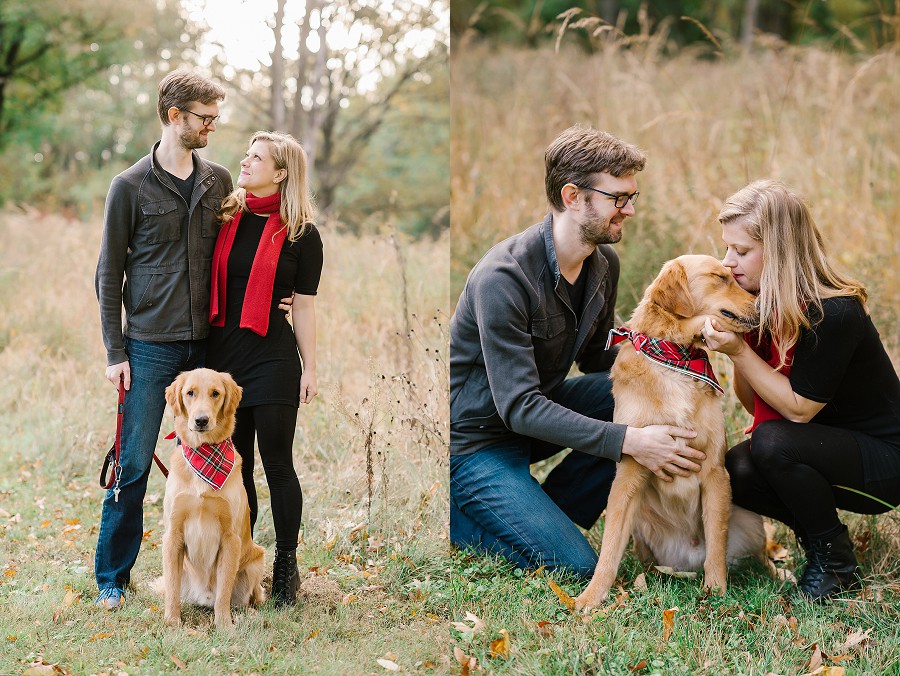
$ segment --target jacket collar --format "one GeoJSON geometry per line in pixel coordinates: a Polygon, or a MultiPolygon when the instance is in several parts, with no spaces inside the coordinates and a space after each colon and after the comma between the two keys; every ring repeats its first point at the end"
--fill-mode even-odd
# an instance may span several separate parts
{"type": "MultiPolygon", "coordinates": [[[[553,221],[552,212],[548,212],[541,224],[541,231],[543,236],[547,261],[553,276],[553,286],[557,294],[570,306],[567,292],[560,288],[561,274],[553,238],[553,221]]],[[[608,272],[609,264],[606,258],[600,252],[596,246],[594,250],[584,263],[588,268],[588,277],[586,283],[586,291],[588,295],[585,316],[595,300],[603,279],[608,272]]]]}
{"type": "MultiPolygon", "coordinates": [[[[192,150],[193,169],[195,176],[194,186],[189,210],[192,211],[204,193],[216,182],[217,178],[210,165],[198,154],[196,150],[192,150]]],[[[157,161],[155,153],[162,141],[157,140],[152,147],[150,152],[151,168],[159,180],[167,187],[177,193],[177,189],[166,172],[157,161]]]]}

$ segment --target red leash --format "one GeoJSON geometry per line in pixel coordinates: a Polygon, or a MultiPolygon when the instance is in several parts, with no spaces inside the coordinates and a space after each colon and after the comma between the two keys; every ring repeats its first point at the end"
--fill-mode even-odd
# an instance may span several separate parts
{"type": "MultiPolygon", "coordinates": [[[[116,432],[114,441],[107,453],[102,467],[99,481],[101,489],[112,489],[117,503],[120,491],[119,486],[121,475],[121,466],[119,461],[121,450],[121,436],[125,397],[124,379],[120,378],[118,393],[117,416],[116,432]],[[113,474],[107,479],[107,473],[111,463],[113,467],[113,474]]],[[[164,476],[168,478],[168,470],[156,454],[154,452],[153,459],[164,476]]]]}

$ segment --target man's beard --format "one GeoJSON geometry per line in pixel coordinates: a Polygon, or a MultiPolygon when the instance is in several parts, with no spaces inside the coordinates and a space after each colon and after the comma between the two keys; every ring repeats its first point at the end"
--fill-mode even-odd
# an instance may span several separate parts
{"type": "Polygon", "coordinates": [[[189,128],[182,132],[179,138],[182,145],[185,149],[190,150],[206,147],[208,141],[207,137],[201,136],[200,132],[196,132],[189,128]]]}
{"type": "Polygon", "coordinates": [[[589,213],[587,221],[581,223],[579,227],[580,237],[582,243],[588,246],[594,247],[601,244],[613,244],[620,241],[622,234],[621,228],[617,234],[613,234],[610,225],[610,221],[606,220],[605,222],[593,213],[589,213]]]}

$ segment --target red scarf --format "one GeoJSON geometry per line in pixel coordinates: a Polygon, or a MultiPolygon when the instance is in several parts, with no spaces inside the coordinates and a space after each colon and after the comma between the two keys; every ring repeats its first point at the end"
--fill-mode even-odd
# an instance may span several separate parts
{"type": "MultiPolygon", "coordinates": [[[[744,340],[764,361],[776,370],[780,363],[780,355],[769,335],[758,341],[756,332],[744,334],[744,340]]],[[[751,425],[745,432],[749,434],[761,423],[768,420],[780,420],[784,417],[767,403],[754,391],[754,406],[753,421],[751,425]]],[[[790,375],[795,345],[787,351],[785,363],[779,372],[786,376],[790,375]]]]}
{"type": "Polygon", "coordinates": [[[627,339],[631,341],[636,351],[667,368],[680,372],[708,384],[721,394],[723,391],[717,380],[707,354],[704,350],[690,345],[683,345],[670,341],[656,338],[652,338],[623,326],[610,331],[606,346],[607,351],[610,347],[627,339]]]}
{"type": "MultiPolygon", "coordinates": [[[[270,196],[260,198],[246,193],[246,208],[253,213],[270,213],[262,234],[252,265],[241,313],[240,327],[249,329],[262,336],[267,334],[276,268],[282,246],[287,234],[287,228],[283,226],[279,213],[281,198],[279,191],[270,196]]],[[[242,216],[242,211],[238,211],[231,220],[224,224],[218,235],[214,251],[212,264],[210,310],[209,320],[212,326],[224,327],[225,315],[228,260],[236,233],[242,216]]]]}
{"type": "MultiPolygon", "coordinates": [[[[221,489],[233,469],[235,460],[235,448],[230,437],[220,443],[216,444],[203,443],[199,448],[193,448],[185,444],[182,439],[176,439],[182,449],[182,453],[195,475],[217,490],[221,489]]],[[[172,432],[164,438],[169,439],[176,438],[176,433],[172,432]]]]}

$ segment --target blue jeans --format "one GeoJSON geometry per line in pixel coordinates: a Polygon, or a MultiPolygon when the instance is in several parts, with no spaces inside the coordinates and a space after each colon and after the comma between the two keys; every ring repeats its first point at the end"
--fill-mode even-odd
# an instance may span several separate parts
{"type": "Polygon", "coordinates": [[[124,589],[130,583],[130,572],[137,558],[143,535],[143,501],[166,403],[164,392],[180,372],[203,366],[205,356],[205,341],[148,342],[125,338],[125,347],[128,354],[131,372],[131,387],[126,393],[122,425],[121,468],[120,493],[116,502],[112,488],[107,491],[103,504],[95,560],[95,575],[99,590],[115,587],[124,589]]]}
{"type": "MultiPolygon", "coordinates": [[[[552,569],[565,569],[585,577],[592,575],[597,561],[596,554],[576,524],[589,530],[605,508],[616,469],[616,462],[574,450],[553,469],[541,485],[531,474],[530,465],[559,453],[564,448],[539,440],[522,437],[479,450],[473,454],[452,456],[450,460],[450,536],[453,544],[483,552],[500,554],[520,568],[529,568],[545,565],[552,569]]],[[[561,405],[594,419],[608,421],[612,419],[613,403],[609,373],[603,372],[567,379],[549,397],[561,405]]]]}

